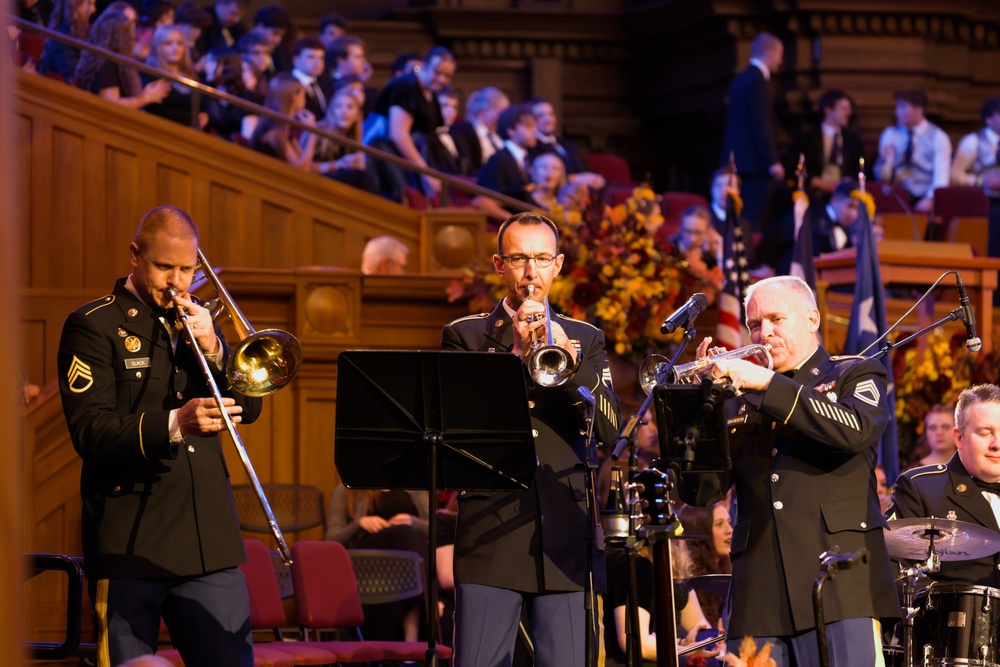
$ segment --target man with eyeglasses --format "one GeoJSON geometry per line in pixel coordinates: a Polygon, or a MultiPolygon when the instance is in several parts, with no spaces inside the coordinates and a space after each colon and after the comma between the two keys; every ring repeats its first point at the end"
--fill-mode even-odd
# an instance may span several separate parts
{"type": "Polygon", "coordinates": [[[547,296],[565,260],[558,250],[558,229],[552,221],[536,213],[520,213],[505,220],[499,230],[494,266],[506,285],[506,294],[491,314],[481,313],[454,321],[443,328],[442,345],[445,350],[494,352],[528,358],[534,337],[542,338],[551,327],[553,344],[568,351],[575,363],[575,374],[562,386],[545,387],[534,384],[525,371],[538,466],[530,490],[509,492],[460,492],[455,542],[456,624],[455,667],[511,664],[521,610],[526,608],[536,665],[576,667],[584,663],[584,594],[588,549],[592,549],[587,521],[584,467],[587,446],[582,435],[585,404],[578,390],[585,387],[595,398],[595,439],[609,445],[616,439],[620,418],[601,331],[586,323],[546,311],[547,296]],[[535,287],[529,299],[528,285],[535,287]]]}

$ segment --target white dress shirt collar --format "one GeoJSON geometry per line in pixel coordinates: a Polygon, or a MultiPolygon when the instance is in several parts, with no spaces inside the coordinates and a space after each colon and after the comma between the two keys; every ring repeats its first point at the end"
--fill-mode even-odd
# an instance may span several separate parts
{"type": "Polygon", "coordinates": [[[757,58],[751,58],[749,62],[751,65],[757,67],[762,73],[765,79],[769,81],[771,77],[770,71],[767,65],[761,60],[757,58]]]}

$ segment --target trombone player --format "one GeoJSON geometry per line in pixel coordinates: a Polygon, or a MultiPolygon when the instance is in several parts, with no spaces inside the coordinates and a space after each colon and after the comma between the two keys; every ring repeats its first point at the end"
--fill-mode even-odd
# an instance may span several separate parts
{"type": "Polygon", "coordinates": [[[561,316],[553,317],[545,298],[564,261],[558,249],[558,229],[550,219],[535,213],[518,213],[501,223],[493,266],[505,283],[506,295],[491,313],[467,316],[443,327],[443,349],[518,354],[524,361],[538,466],[529,491],[481,493],[461,491],[455,538],[456,624],[454,663],[456,667],[510,665],[522,608],[526,608],[536,665],[576,667],[584,664],[585,642],[584,588],[587,574],[587,550],[591,548],[586,509],[584,419],[585,401],[579,389],[589,390],[594,398],[594,437],[600,442],[611,444],[617,436],[620,419],[601,331],[586,323],[561,316]],[[532,363],[542,357],[547,368],[565,367],[561,373],[531,372],[532,363]],[[551,333],[551,343],[540,348],[535,341],[551,333]]]}
{"type": "Polygon", "coordinates": [[[188,667],[252,667],[248,590],[237,566],[246,559],[218,433],[224,429],[223,408],[235,422],[252,423],[260,414],[263,401],[225,390],[222,409],[211,396],[193,350],[175,320],[178,308],[184,308],[194,338],[220,387],[229,387],[224,370],[231,351],[209,313],[187,293],[198,264],[199,231],[187,213],[177,208],[160,205],[143,216],[130,247],[132,274],[117,281],[112,293],[82,307],[67,317],[59,347],[58,374],[63,406],[73,445],[83,460],[81,483],[84,557],[90,593],[97,611],[98,667],[110,667],[156,650],[161,616],[188,667]]]}

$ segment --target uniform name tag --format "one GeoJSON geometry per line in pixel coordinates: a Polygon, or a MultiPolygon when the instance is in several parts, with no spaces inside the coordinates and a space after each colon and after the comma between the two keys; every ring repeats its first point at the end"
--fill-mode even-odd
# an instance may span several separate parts
{"type": "Polygon", "coordinates": [[[126,369],[145,368],[150,367],[150,360],[149,356],[144,358],[137,358],[125,359],[125,365],[126,369]]]}

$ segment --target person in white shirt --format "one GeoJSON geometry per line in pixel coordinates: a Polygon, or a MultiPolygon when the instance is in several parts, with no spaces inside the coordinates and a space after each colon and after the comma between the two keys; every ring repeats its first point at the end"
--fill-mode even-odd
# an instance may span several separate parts
{"type": "Polygon", "coordinates": [[[951,185],[980,187],[984,186],[982,171],[990,167],[996,167],[1000,162],[998,155],[1000,151],[1000,97],[989,98],[983,105],[980,114],[984,126],[976,132],[967,135],[961,139],[955,152],[951,168],[951,185]]]}
{"type": "Polygon", "coordinates": [[[932,210],[934,189],[949,186],[952,145],[946,133],[925,118],[927,99],[923,91],[911,90],[895,92],[896,105],[895,110],[897,125],[884,128],[879,143],[879,155],[875,169],[876,178],[881,182],[901,185],[910,195],[915,210],[926,213],[932,210]]]}
{"type": "Polygon", "coordinates": [[[325,116],[329,100],[332,95],[329,89],[324,90],[320,80],[325,68],[325,52],[322,44],[317,37],[305,37],[295,43],[292,50],[292,68],[291,73],[306,89],[306,107],[315,117],[320,118],[325,116]]]}
{"type": "Polygon", "coordinates": [[[509,97],[496,87],[487,87],[471,92],[466,103],[466,119],[453,124],[451,133],[462,156],[463,172],[467,175],[476,175],[493,154],[503,146],[503,140],[497,131],[498,120],[501,113],[510,106],[509,97]]]}

